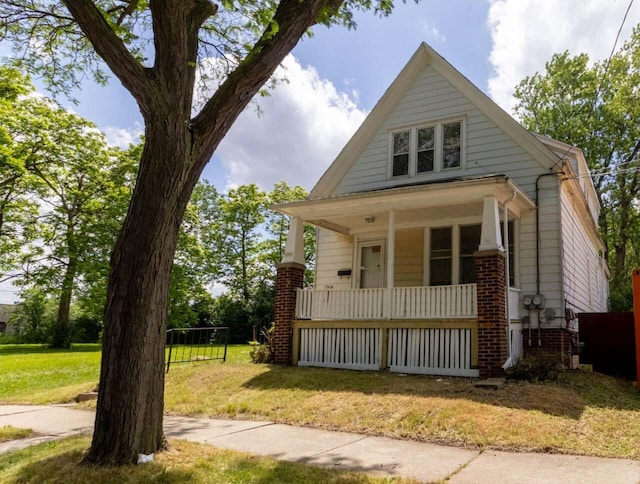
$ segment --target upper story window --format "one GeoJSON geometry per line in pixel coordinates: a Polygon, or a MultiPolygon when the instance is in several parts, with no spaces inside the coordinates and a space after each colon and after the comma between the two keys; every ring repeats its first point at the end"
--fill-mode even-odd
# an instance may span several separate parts
{"type": "Polygon", "coordinates": [[[461,122],[455,122],[457,123],[444,124],[442,128],[443,134],[443,153],[442,157],[443,163],[443,169],[454,168],[459,168],[461,164],[461,122]]]}
{"type": "Polygon", "coordinates": [[[392,176],[399,176],[408,175],[409,171],[410,143],[410,130],[393,133],[393,153],[392,172],[392,176]]]}
{"type": "Polygon", "coordinates": [[[392,132],[391,177],[412,176],[460,168],[463,163],[463,135],[464,127],[463,120],[436,123],[432,125],[420,126],[392,132]]]}

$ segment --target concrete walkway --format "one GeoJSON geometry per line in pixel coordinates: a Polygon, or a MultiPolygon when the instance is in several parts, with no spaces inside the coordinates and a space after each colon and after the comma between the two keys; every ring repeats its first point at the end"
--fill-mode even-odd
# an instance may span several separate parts
{"type": "MultiPolygon", "coordinates": [[[[458,448],[339,432],[334,432],[276,424],[270,422],[188,418],[184,417],[165,417],[165,432],[168,438],[178,438],[285,460],[294,461],[342,469],[350,469],[377,475],[411,477],[427,482],[447,480],[452,483],[582,483],[619,483],[640,484],[640,462],[631,460],[545,454],[466,450],[458,448]]],[[[91,433],[93,426],[94,412],[74,409],[70,406],[0,406],[0,427],[6,425],[33,429],[37,437],[0,444],[0,454],[45,441],[80,433],[91,433]]]]}

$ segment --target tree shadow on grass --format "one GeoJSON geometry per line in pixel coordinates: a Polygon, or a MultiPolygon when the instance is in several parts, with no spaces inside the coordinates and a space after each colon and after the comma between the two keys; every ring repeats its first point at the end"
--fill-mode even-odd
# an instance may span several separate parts
{"type": "Polygon", "coordinates": [[[477,388],[473,384],[478,380],[466,378],[395,374],[387,371],[375,372],[302,367],[283,367],[272,365],[270,370],[254,377],[242,385],[247,388],[283,390],[292,389],[314,392],[355,392],[367,395],[387,395],[468,400],[483,404],[537,412],[579,420],[587,406],[635,411],[640,412],[640,394],[628,382],[596,373],[564,373],[558,382],[541,382],[507,381],[503,387],[497,390],[477,388]]]}
{"type": "Polygon", "coordinates": [[[103,468],[81,464],[83,453],[77,450],[63,453],[25,465],[16,476],[15,482],[63,484],[108,483],[179,483],[192,482],[194,477],[192,472],[184,470],[173,470],[167,471],[163,465],[152,463],[139,466],[133,466],[109,467],[103,468]]]}
{"type": "MultiPolygon", "coordinates": [[[[315,460],[296,462],[279,461],[237,452],[217,449],[201,444],[186,444],[175,441],[176,446],[181,447],[176,457],[167,459],[170,462],[154,462],[141,465],[129,465],[117,467],[100,467],[80,464],[84,453],[80,450],[62,451],[57,455],[32,462],[24,465],[10,482],[65,484],[106,483],[187,483],[194,482],[209,483],[232,482],[274,483],[296,483],[303,482],[352,483],[369,482],[369,478],[363,475],[357,475],[316,466],[338,465],[342,467],[363,472],[380,471],[355,460],[345,460],[333,462],[320,462],[315,460]]],[[[166,452],[172,454],[172,448],[166,452]]]]}

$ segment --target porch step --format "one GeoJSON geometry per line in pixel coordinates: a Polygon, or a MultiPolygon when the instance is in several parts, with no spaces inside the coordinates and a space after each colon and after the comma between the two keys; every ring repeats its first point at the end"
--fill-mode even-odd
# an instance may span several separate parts
{"type": "Polygon", "coordinates": [[[505,378],[488,378],[488,379],[476,381],[474,384],[475,387],[480,388],[492,389],[497,390],[502,387],[506,380],[505,378]]]}

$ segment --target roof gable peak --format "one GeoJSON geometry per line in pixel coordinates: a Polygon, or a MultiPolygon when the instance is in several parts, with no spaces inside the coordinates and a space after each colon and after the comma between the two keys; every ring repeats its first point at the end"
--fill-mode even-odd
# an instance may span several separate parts
{"type": "Polygon", "coordinates": [[[414,53],[354,134],[308,195],[310,199],[329,197],[333,191],[357,158],[374,136],[379,128],[426,67],[431,66],[445,79],[537,161],[544,169],[552,169],[558,163],[558,156],[522,126],[425,42],[421,42],[414,53]]]}

